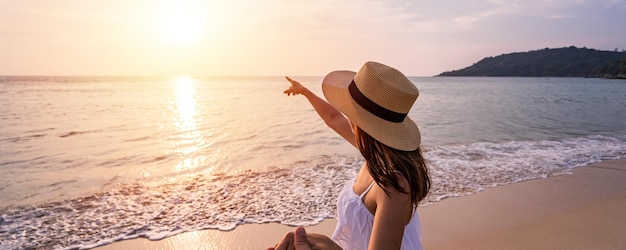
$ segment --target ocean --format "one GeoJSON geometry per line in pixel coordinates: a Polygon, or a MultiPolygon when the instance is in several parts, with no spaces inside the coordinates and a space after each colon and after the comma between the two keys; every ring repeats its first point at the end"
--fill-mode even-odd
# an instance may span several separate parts
{"type": "MultiPolygon", "coordinates": [[[[312,225],[335,216],[336,197],[343,184],[354,177],[363,161],[358,152],[324,125],[303,96],[287,96],[282,92],[290,85],[281,77],[76,77],[0,76],[0,249],[73,249],[90,248],[120,240],[139,237],[158,239],[184,232],[204,229],[231,230],[242,224],[275,222],[290,225],[312,225]]],[[[475,194],[487,188],[528,180],[572,173],[573,168],[604,160],[626,158],[626,81],[586,78],[488,78],[410,77],[421,93],[409,115],[419,126],[422,133],[422,146],[434,186],[422,206],[427,206],[449,197],[475,194]]],[[[322,77],[292,77],[320,95],[322,77]]]]}

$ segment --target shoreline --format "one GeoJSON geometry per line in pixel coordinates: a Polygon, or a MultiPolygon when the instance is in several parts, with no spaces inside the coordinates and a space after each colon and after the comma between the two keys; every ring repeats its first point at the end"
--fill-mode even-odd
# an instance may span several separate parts
{"type": "MultiPolygon", "coordinates": [[[[418,211],[422,225],[424,249],[618,249],[626,245],[626,226],[626,214],[622,211],[626,204],[626,159],[604,161],[575,168],[572,174],[565,174],[542,179],[535,179],[486,189],[474,195],[448,198],[425,207],[419,207],[418,211]]],[[[230,231],[206,230],[183,233],[156,241],[140,238],[125,240],[94,248],[99,250],[126,249],[263,249],[272,246],[288,232],[293,231],[295,227],[273,223],[241,225],[230,231]]],[[[315,226],[307,227],[307,232],[331,235],[337,222],[333,219],[328,219],[315,226]]]]}

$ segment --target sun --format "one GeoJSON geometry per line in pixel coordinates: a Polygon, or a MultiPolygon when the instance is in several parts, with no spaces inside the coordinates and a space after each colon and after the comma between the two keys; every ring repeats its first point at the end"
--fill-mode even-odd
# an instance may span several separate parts
{"type": "Polygon", "coordinates": [[[190,44],[198,41],[201,37],[203,35],[206,19],[199,11],[191,6],[177,5],[171,5],[164,8],[163,9],[158,17],[161,28],[164,33],[169,39],[169,40],[178,44],[190,44]]]}

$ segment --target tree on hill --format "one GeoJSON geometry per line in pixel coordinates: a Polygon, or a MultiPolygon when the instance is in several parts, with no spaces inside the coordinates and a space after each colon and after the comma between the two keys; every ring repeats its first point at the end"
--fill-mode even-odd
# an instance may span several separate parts
{"type": "Polygon", "coordinates": [[[571,47],[551,49],[547,48],[539,50],[506,54],[494,57],[488,57],[483,59],[469,67],[463,69],[445,72],[438,76],[513,76],[536,77],[595,77],[608,75],[619,74],[620,67],[624,67],[624,60],[626,60],[626,52],[602,51],[592,49],[571,47]]]}
{"type": "Polygon", "coordinates": [[[601,70],[601,75],[606,78],[615,78],[626,79],[626,57],[625,57],[620,60],[607,65],[601,70]]]}

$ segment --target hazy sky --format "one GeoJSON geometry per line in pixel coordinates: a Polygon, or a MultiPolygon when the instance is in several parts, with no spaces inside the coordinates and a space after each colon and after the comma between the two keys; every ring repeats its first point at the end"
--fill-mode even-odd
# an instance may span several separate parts
{"type": "Polygon", "coordinates": [[[381,0],[271,0],[167,1],[141,0],[64,0],[44,1],[22,0],[0,0],[0,75],[297,75],[323,75],[334,69],[358,70],[364,61],[373,60],[393,66],[412,76],[427,76],[468,66],[484,57],[538,49],[564,47],[572,45],[603,50],[626,49],[626,0],[441,0],[419,1],[381,0]]]}

